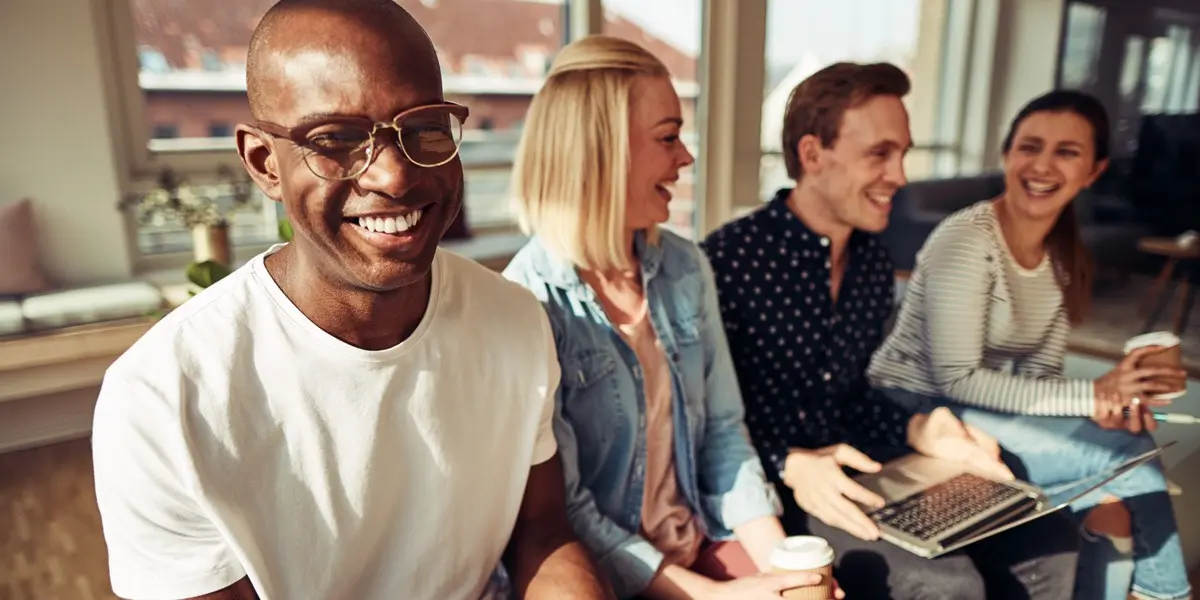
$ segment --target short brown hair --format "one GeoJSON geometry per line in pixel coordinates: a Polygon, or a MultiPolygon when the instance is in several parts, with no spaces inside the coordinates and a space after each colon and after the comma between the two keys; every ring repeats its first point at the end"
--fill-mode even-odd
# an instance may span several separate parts
{"type": "Polygon", "coordinates": [[[794,88],[788,99],[782,131],[782,148],[786,169],[790,178],[798,181],[803,174],[798,152],[798,142],[806,135],[816,135],[824,147],[831,147],[836,140],[845,112],[860,105],[875,96],[888,95],[903,97],[909,93],[911,86],[909,78],[901,69],[890,63],[863,64],[839,62],[818,71],[807,78],[794,88]]]}

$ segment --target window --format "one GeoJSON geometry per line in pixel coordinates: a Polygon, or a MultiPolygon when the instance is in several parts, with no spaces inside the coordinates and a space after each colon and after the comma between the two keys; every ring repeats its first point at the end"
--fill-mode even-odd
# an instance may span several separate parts
{"type": "Polygon", "coordinates": [[[1153,3],[1111,3],[1072,1],[1066,7],[1066,29],[1058,64],[1058,79],[1060,86],[1092,93],[1104,103],[1113,122],[1112,143],[1114,158],[1126,159],[1136,155],[1143,117],[1158,113],[1193,113],[1200,107],[1200,42],[1196,39],[1200,28],[1200,11],[1189,12],[1156,8],[1153,3]]]}
{"type": "MultiPolygon", "coordinates": [[[[218,165],[240,169],[231,138],[234,123],[250,119],[245,93],[245,55],[254,26],[274,0],[130,0],[127,12],[116,10],[130,25],[115,28],[128,39],[121,48],[134,58],[138,95],[131,115],[147,124],[134,138],[153,158],[134,172],[142,188],[150,187],[159,167],[180,165],[186,179],[200,184],[216,178],[218,165]]],[[[461,156],[466,170],[466,222],[473,228],[512,227],[513,215],[508,198],[511,165],[523,117],[533,94],[540,88],[548,65],[565,40],[562,0],[396,0],[425,27],[438,50],[447,100],[467,104],[478,117],[467,120],[461,156]]],[[[231,237],[235,245],[269,244],[278,223],[274,205],[254,202],[232,215],[231,237]]],[[[143,253],[188,251],[190,235],[177,224],[165,223],[140,227],[139,246],[143,253]]]]}
{"type": "Polygon", "coordinates": [[[169,71],[171,68],[162,52],[150,47],[143,46],[138,49],[139,56],[138,57],[140,70],[144,72],[155,73],[161,73],[169,71]]]}
{"type": "Polygon", "coordinates": [[[155,139],[171,139],[179,137],[177,125],[171,124],[155,124],[152,128],[152,137],[155,139]]]}
{"type": "Polygon", "coordinates": [[[1143,114],[1164,113],[1175,114],[1194,111],[1195,98],[1187,96],[1189,84],[1187,80],[1192,70],[1190,63],[1194,54],[1191,28],[1173,23],[1166,26],[1165,35],[1155,38],[1151,44],[1147,65],[1147,87],[1142,104],[1143,114]]]}
{"type": "MultiPolygon", "coordinates": [[[[681,102],[684,122],[682,140],[700,164],[702,150],[698,108],[702,93],[699,75],[702,49],[701,18],[705,0],[657,0],[650,2],[639,0],[604,0],[604,18],[601,29],[602,33],[628,39],[641,45],[661,60],[671,73],[681,102]]],[[[671,205],[671,219],[667,226],[686,237],[695,238],[697,225],[697,207],[701,205],[695,187],[695,165],[682,170],[671,205]]]]}
{"type": "Polygon", "coordinates": [[[910,114],[910,124],[915,147],[906,161],[906,173],[911,180],[943,174],[934,161],[937,154],[951,151],[950,146],[937,139],[937,101],[941,82],[944,29],[949,21],[947,4],[925,0],[843,0],[835,3],[822,0],[768,0],[765,86],[762,113],[762,159],[760,184],[762,200],[769,199],[779,188],[794,185],[786,173],[781,152],[782,125],[788,97],[793,88],[813,73],[835,62],[890,62],[905,71],[912,81],[913,91],[904,99],[910,114]]]}
{"type": "Polygon", "coordinates": [[[1066,37],[1064,41],[1060,69],[1060,81],[1062,87],[1076,89],[1088,89],[1097,84],[1099,76],[1099,64],[1107,14],[1104,8],[1082,3],[1071,3],[1068,8],[1066,37]]]}

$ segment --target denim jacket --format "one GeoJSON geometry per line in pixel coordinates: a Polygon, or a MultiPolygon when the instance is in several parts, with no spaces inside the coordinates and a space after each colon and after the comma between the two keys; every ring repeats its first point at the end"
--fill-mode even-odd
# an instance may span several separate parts
{"type": "MultiPolygon", "coordinates": [[[[554,425],[565,476],[568,514],[574,529],[587,546],[621,598],[636,595],[646,587],[662,565],[663,556],[639,534],[645,482],[645,409],[641,369],[634,353],[614,329],[593,292],[570,263],[551,255],[535,237],[516,255],[503,274],[528,288],[543,302],[552,325],[562,372],[554,425]]],[[[766,478],[743,421],[743,406],[718,307],[711,266],[695,244],[665,230],[655,246],[640,233],[635,244],[652,322],[668,359],[672,382],[675,465],[680,492],[697,516],[702,533],[709,539],[729,539],[734,527],[760,517],[780,514],[779,501],[766,478]]]]}

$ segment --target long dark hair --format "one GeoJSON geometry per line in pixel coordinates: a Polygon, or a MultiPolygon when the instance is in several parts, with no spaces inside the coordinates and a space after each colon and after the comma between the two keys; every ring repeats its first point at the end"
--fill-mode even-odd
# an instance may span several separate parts
{"type": "MultiPolygon", "coordinates": [[[[1046,243],[1055,266],[1070,321],[1075,324],[1082,322],[1090,308],[1094,269],[1090,253],[1083,242],[1073,201],[1062,212],[1047,236],[1046,243]]],[[[1011,148],[1016,131],[1022,122],[1033,114],[1043,112],[1073,112],[1088,121],[1093,131],[1094,159],[1096,163],[1109,158],[1110,127],[1107,112],[1102,104],[1093,96],[1073,90],[1055,90],[1036,98],[1027,104],[1012,121],[1003,143],[1003,150],[1006,155],[1011,148]]]]}

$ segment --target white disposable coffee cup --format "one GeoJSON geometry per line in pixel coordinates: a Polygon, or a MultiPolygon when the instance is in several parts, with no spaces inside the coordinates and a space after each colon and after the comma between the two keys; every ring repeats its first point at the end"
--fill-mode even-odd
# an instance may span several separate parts
{"type": "Polygon", "coordinates": [[[1156,331],[1139,335],[1129,339],[1124,345],[1123,352],[1126,355],[1137,349],[1152,346],[1160,346],[1164,348],[1172,348],[1181,345],[1181,339],[1175,333],[1168,331],[1156,331]]]}
{"type": "Polygon", "coordinates": [[[794,600],[833,600],[833,587],[832,568],[835,557],[835,552],[825,539],[814,536],[792,536],[780,542],[774,549],[769,560],[773,572],[813,572],[822,575],[821,583],[784,591],[781,597],[794,600]]]}

